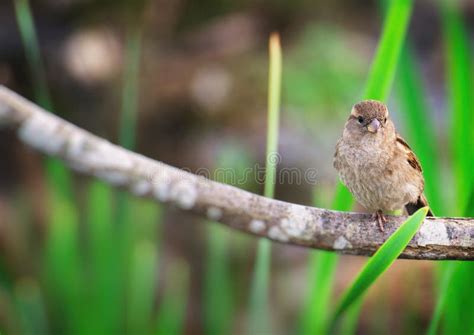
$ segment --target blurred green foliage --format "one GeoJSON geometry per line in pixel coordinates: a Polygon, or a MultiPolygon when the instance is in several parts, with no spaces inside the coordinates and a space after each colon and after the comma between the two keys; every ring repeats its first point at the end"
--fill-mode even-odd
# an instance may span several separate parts
{"type": "Polygon", "coordinates": [[[302,36],[296,41],[296,45],[285,58],[283,87],[285,100],[290,106],[288,111],[292,117],[303,122],[308,122],[315,127],[319,125],[321,116],[329,117],[334,113],[339,113],[344,118],[347,106],[352,104],[355,97],[360,96],[360,83],[364,80],[365,70],[368,64],[364,55],[360,53],[360,48],[354,48],[350,53],[350,58],[346,55],[354,42],[338,27],[327,24],[323,25],[319,24],[306,28],[302,36]]]}
{"type": "MultiPolygon", "coordinates": [[[[47,236],[39,248],[28,246],[29,255],[37,265],[25,273],[11,271],[5,256],[0,262],[0,316],[2,333],[42,333],[94,334],[111,332],[177,334],[185,332],[189,296],[191,292],[191,268],[183,258],[174,256],[163,262],[161,236],[162,208],[150,202],[133,198],[102,183],[93,181],[87,184],[83,193],[75,191],[77,182],[61,161],[46,159],[48,191],[47,236]]],[[[474,134],[470,128],[474,120],[474,87],[471,49],[468,30],[458,1],[439,1],[444,42],[450,127],[448,132],[452,162],[452,176],[444,176],[435,125],[432,121],[432,107],[429,103],[416,51],[408,45],[403,46],[412,5],[410,0],[391,2],[364,91],[360,89],[368,68],[367,55],[353,43],[370,43],[353,36],[336,24],[316,23],[307,26],[286,54],[283,85],[284,108],[292,119],[310,124],[314,129],[326,126],[319,121],[335,113],[342,118],[358,96],[387,101],[394,77],[397,90],[396,103],[406,130],[405,134],[424,166],[427,196],[436,214],[473,215],[474,191],[474,134]],[[454,179],[456,200],[450,201],[442,188],[444,179],[454,179]]],[[[202,287],[203,327],[206,334],[232,333],[236,328],[235,314],[240,313],[236,291],[246,286],[235,282],[235,270],[230,267],[230,246],[247,251],[249,244],[236,242],[236,233],[210,223],[206,231],[208,238],[202,287]]],[[[471,263],[452,262],[440,265],[435,281],[437,299],[428,333],[467,334],[474,332],[474,303],[469,293],[473,293],[474,267],[471,263]]],[[[121,5],[127,16],[123,80],[121,96],[122,106],[118,137],[123,146],[134,150],[137,139],[136,134],[143,28],[140,24],[146,2],[130,7],[126,0],[121,5]]],[[[301,334],[324,334],[333,304],[333,289],[338,256],[333,253],[312,253],[308,261],[310,294],[293,328],[301,334]]],[[[31,11],[28,0],[14,0],[14,7],[29,69],[30,84],[36,102],[50,111],[54,110],[31,11]]],[[[268,294],[273,285],[270,273],[270,242],[262,241],[257,262],[250,329],[269,328],[275,320],[262,318],[268,309],[268,294]]],[[[240,9],[243,4],[222,3],[213,0],[202,3],[190,2],[178,28],[207,20],[227,11],[240,9]]],[[[251,162],[245,147],[222,143],[215,166],[231,167],[242,172],[251,162]]],[[[267,152],[277,152],[279,97],[276,93],[281,83],[270,76],[270,114],[267,152]]],[[[362,300],[354,304],[341,328],[344,334],[354,333],[359,323],[362,300]]],[[[17,209],[23,231],[33,231],[30,205],[19,195],[17,209]]],[[[281,0],[275,3],[273,16],[282,16],[300,6],[308,9],[314,4],[304,0],[290,4],[281,0]]],[[[332,208],[347,210],[352,207],[353,199],[339,184],[332,208]]],[[[273,196],[275,166],[268,165],[265,196],[273,196]]],[[[405,327],[414,333],[421,333],[422,322],[405,327]]],[[[379,322],[376,329],[390,331],[387,325],[379,322]]],[[[318,199],[317,204],[330,202],[326,199],[318,199]]],[[[392,254],[400,248],[387,248],[392,254]]],[[[264,1],[258,5],[264,7],[269,4],[264,1]]],[[[372,284],[367,281],[364,290],[372,284]]],[[[377,277],[372,273],[371,282],[377,277]]]]}

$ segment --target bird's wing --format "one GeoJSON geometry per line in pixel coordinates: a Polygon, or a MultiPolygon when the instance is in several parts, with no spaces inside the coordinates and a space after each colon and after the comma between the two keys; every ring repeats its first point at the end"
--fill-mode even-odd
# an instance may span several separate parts
{"type": "Polygon", "coordinates": [[[422,168],[420,163],[418,159],[411,148],[403,138],[398,134],[397,133],[396,142],[398,146],[398,147],[402,149],[405,153],[407,158],[407,161],[409,164],[411,166],[416,170],[421,173],[422,173],[422,168]]]}
{"type": "MultiPolygon", "coordinates": [[[[399,148],[403,150],[407,157],[407,161],[412,168],[416,170],[420,175],[422,174],[422,168],[420,163],[413,151],[404,139],[398,134],[397,135],[396,142],[399,148]]],[[[421,193],[416,201],[405,205],[408,214],[411,215],[418,209],[427,206],[429,207],[428,201],[423,193],[421,193]]],[[[430,208],[426,216],[434,216],[432,211],[430,208]]],[[[424,180],[421,176],[423,184],[424,189],[424,180]]]]}

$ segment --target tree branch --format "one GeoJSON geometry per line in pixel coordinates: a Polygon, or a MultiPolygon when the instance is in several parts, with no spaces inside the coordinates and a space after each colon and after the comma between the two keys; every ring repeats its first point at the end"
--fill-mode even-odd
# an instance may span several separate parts
{"type": "MultiPolygon", "coordinates": [[[[126,188],[135,195],[149,197],[161,202],[170,203],[182,209],[221,223],[236,229],[283,243],[356,255],[371,255],[407,217],[388,216],[385,232],[380,232],[370,214],[340,212],[288,203],[267,198],[195,175],[124,149],[75,126],[44,110],[3,86],[0,86],[0,124],[16,127],[20,139],[30,146],[46,154],[61,158],[77,171],[103,180],[115,186],[126,188]]],[[[422,226],[401,256],[402,258],[425,259],[474,259],[474,219],[460,218],[427,218],[422,226]]]]}

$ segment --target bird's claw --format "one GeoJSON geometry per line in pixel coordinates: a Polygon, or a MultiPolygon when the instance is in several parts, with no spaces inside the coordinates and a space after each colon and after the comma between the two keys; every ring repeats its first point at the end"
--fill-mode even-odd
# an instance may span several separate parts
{"type": "Polygon", "coordinates": [[[374,215],[379,227],[380,231],[384,232],[384,225],[387,221],[387,220],[384,215],[382,211],[383,210],[378,210],[374,215]]]}

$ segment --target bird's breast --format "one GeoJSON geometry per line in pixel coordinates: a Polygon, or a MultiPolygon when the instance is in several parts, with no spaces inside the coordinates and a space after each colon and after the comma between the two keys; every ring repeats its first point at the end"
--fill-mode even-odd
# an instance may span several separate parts
{"type": "Polygon", "coordinates": [[[342,182],[346,185],[357,200],[361,204],[369,210],[395,210],[403,207],[405,199],[404,192],[399,186],[401,182],[399,171],[392,170],[390,159],[390,152],[379,146],[355,145],[346,145],[342,142],[338,149],[338,169],[342,182]]]}

